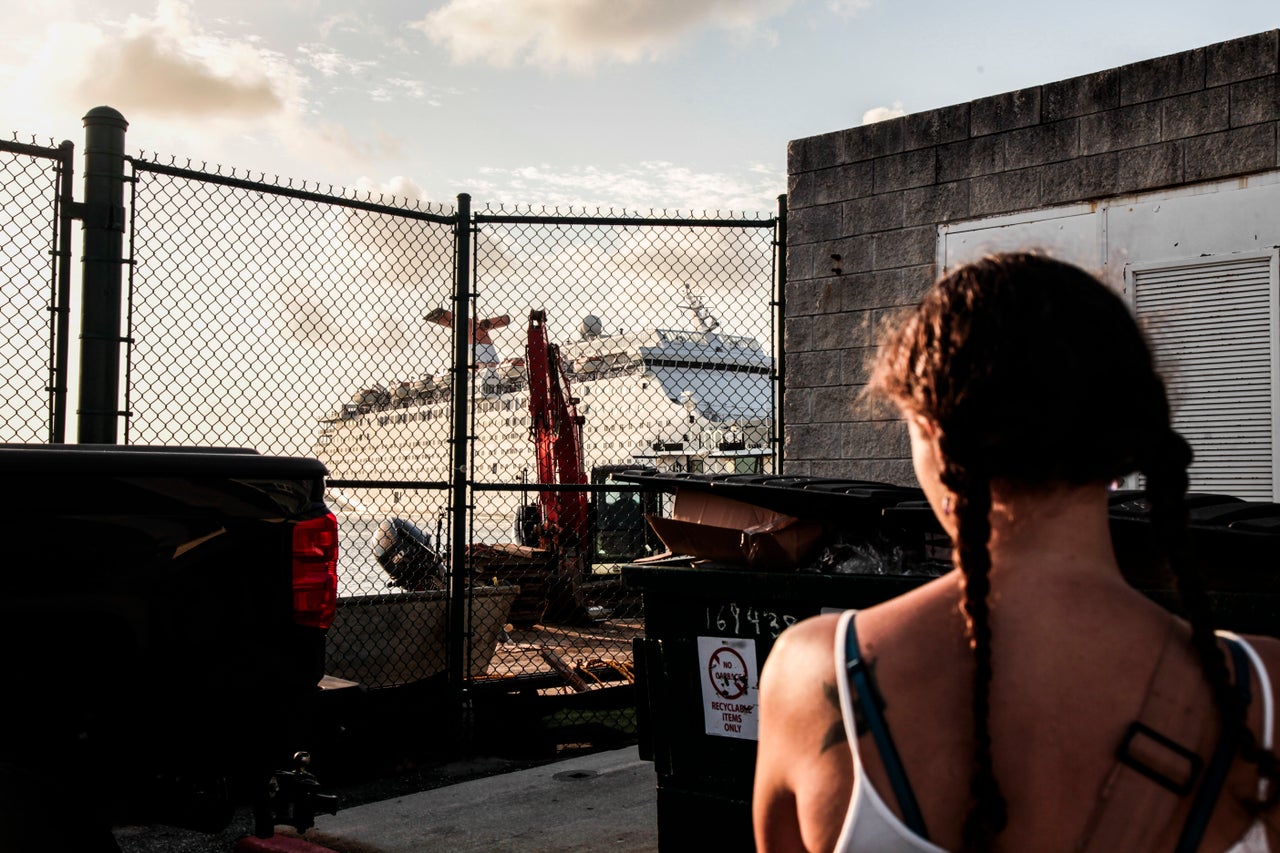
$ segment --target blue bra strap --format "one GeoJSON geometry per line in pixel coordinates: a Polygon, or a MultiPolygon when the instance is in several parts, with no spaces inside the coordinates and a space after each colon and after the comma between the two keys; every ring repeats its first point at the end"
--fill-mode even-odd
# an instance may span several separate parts
{"type": "MultiPolygon", "coordinates": [[[[1204,780],[1197,793],[1176,849],[1177,853],[1192,853],[1197,850],[1205,832],[1231,765],[1240,747],[1240,733],[1233,727],[1222,732],[1207,769],[1204,780]]],[[[1250,665],[1245,652],[1237,641],[1223,637],[1230,650],[1235,674],[1234,689],[1239,693],[1243,707],[1247,708],[1251,700],[1251,677],[1250,665]]]]}
{"type": "MultiPolygon", "coordinates": [[[[862,657],[855,628],[856,614],[848,620],[845,642],[847,675],[857,694],[862,714],[872,733],[903,817],[904,823],[919,837],[928,840],[923,818],[890,734],[887,722],[881,713],[877,695],[872,686],[870,674],[862,657]]],[[[854,739],[858,736],[856,731],[848,734],[854,739]]]]}

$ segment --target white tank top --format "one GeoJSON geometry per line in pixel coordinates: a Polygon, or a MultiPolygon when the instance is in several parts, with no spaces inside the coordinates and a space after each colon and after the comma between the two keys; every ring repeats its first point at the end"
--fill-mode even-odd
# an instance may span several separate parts
{"type": "MultiPolygon", "coordinates": [[[[836,633],[835,652],[837,683],[843,720],[851,748],[855,777],[851,800],[833,853],[852,853],[856,851],[875,851],[879,853],[949,853],[945,849],[917,835],[902,822],[870,783],[861,765],[854,718],[852,690],[847,676],[845,642],[849,621],[856,611],[847,611],[842,614],[836,633]]],[[[1272,688],[1265,668],[1256,652],[1245,640],[1228,632],[1218,632],[1239,642],[1246,652],[1258,681],[1263,704],[1263,729],[1260,745],[1265,749],[1271,749],[1274,735],[1274,713],[1272,688]]],[[[1265,827],[1259,819],[1227,853],[1270,853],[1265,827]]],[[[1260,784],[1260,794],[1265,793],[1263,780],[1260,784]]]]}

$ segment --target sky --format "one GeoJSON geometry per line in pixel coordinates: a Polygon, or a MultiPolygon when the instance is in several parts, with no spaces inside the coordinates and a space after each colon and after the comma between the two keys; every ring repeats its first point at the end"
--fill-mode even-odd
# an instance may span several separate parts
{"type": "Polygon", "coordinates": [[[1204,0],[944,3],[927,0],[372,0],[356,3],[321,0],[43,0],[8,8],[0,42],[0,133],[24,142],[84,141],[80,118],[95,105],[113,106],[129,120],[128,153],[371,192],[452,205],[458,193],[470,193],[474,209],[498,204],[612,209],[772,213],[785,189],[788,141],[1148,59],[1280,26],[1276,0],[1204,0]]]}

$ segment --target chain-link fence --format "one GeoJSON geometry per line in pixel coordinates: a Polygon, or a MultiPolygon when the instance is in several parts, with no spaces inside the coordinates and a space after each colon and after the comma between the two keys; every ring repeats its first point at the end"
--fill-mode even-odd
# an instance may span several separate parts
{"type": "Polygon", "coordinates": [[[632,677],[631,640],[643,634],[641,601],[620,581],[620,566],[662,551],[644,516],[664,512],[660,497],[608,479],[615,469],[646,466],[665,470],[734,473],[771,471],[775,452],[772,311],[775,254],[773,220],[566,215],[544,211],[488,210],[476,216],[475,316],[490,325],[483,356],[477,355],[471,432],[472,536],[490,542],[509,536],[515,547],[473,546],[475,571],[522,588],[508,619],[510,643],[500,644],[495,664],[510,673],[528,669],[540,660],[569,675],[567,689],[579,691],[632,677]],[[528,390],[557,377],[567,401],[562,411],[551,411],[543,425],[528,390]],[[577,432],[578,447],[570,453],[556,442],[566,428],[577,432]],[[533,347],[545,337],[557,357],[548,365],[533,347]],[[555,421],[558,415],[579,419],[576,429],[555,421]],[[547,623],[572,626],[548,635],[547,623]],[[550,458],[538,458],[544,443],[550,458]]]}
{"type": "MultiPolygon", "coordinates": [[[[641,601],[621,583],[620,566],[662,551],[644,516],[664,512],[662,497],[610,479],[611,472],[628,467],[731,473],[772,471],[777,450],[775,334],[777,219],[488,209],[472,216],[466,195],[452,208],[346,194],[138,157],[124,158],[126,303],[120,433],[131,444],[246,446],[264,453],[318,456],[331,471],[327,498],[341,525],[339,610],[328,639],[328,673],[376,689],[438,681],[479,694],[533,696],[559,704],[520,707],[570,729],[605,714],[615,732],[634,725],[630,693],[603,704],[598,697],[633,682],[632,642],[643,633],[641,601]]],[[[38,307],[46,329],[12,334],[45,348],[43,361],[24,354],[25,372],[47,383],[51,361],[49,247],[56,186],[26,223],[31,273],[9,276],[9,290],[38,307]]],[[[18,165],[8,192],[36,193],[38,169],[18,165]]],[[[47,435],[10,426],[8,440],[44,441],[47,435]]],[[[22,396],[49,403],[30,386],[22,396]]]]}
{"type": "Polygon", "coordinates": [[[69,142],[58,148],[0,141],[0,263],[0,397],[6,442],[57,442],[64,438],[67,371],[64,348],[56,347],[56,340],[68,338],[69,288],[67,261],[70,244],[62,205],[70,185],[72,149],[69,142]]]}

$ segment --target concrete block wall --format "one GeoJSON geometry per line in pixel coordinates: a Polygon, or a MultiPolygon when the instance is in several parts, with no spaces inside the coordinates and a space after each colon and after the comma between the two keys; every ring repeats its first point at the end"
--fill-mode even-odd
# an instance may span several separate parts
{"type": "Polygon", "coordinates": [[[792,141],[788,149],[788,206],[784,344],[786,356],[784,471],[789,474],[861,478],[913,484],[906,430],[893,412],[872,404],[863,394],[880,328],[905,306],[912,305],[935,278],[938,228],[943,223],[1032,210],[1280,169],[1280,29],[1190,51],[881,122],[792,141]]]}

